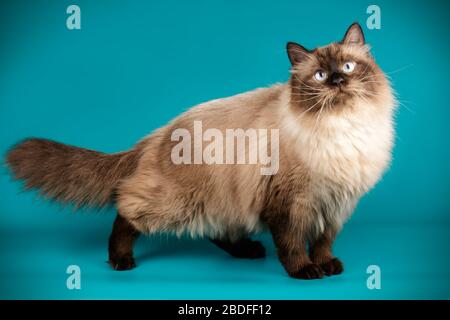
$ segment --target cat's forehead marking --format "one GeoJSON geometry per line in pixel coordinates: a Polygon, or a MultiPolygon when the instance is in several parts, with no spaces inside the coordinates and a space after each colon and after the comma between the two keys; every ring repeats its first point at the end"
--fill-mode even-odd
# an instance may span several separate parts
{"type": "Polygon", "coordinates": [[[318,48],[313,51],[314,56],[316,56],[318,62],[326,63],[332,61],[340,61],[352,58],[360,60],[364,60],[368,58],[369,46],[349,45],[337,43],[332,43],[332,44],[318,48]]]}
{"type": "Polygon", "coordinates": [[[339,43],[331,43],[331,44],[313,49],[310,54],[306,55],[304,60],[294,66],[292,70],[295,73],[308,76],[316,71],[318,67],[326,68],[332,63],[342,63],[348,60],[360,61],[367,65],[372,65],[373,61],[369,52],[371,48],[367,45],[350,45],[339,43]]]}
{"type": "Polygon", "coordinates": [[[370,59],[370,49],[369,45],[365,45],[361,46],[357,45],[341,45],[341,50],[342,54],[347,56],[356,58],[357,59],[366,60],[370,59]]]}

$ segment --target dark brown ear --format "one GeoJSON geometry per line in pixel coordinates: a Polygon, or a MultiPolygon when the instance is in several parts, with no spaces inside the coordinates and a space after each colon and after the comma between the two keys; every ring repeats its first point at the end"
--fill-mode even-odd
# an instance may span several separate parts
{"type": "Polygon", "coordinates": [[[298,44],[293,42],[288,42],[286,47],[289,58],[290,61],[292,65],[296,64],[304,60],[309,53],[309,50],[298,44]]]}
{"type": "Polygon", "coordinates": [[[365,44],[365,40],[362,28],[359,24],[355,22],[348,28],[344,37],[342,41],[342,43],[346,44],[363,45],[365,44]]]}

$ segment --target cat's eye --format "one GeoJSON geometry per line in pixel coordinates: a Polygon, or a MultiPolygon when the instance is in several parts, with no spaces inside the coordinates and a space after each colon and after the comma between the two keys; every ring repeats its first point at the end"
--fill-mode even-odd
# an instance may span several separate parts
{"type": "Polygon", "coordinates": [[[353,71],[355,67],[355,63],[351,61],[347,61],[349,62],[344,63],[343,68],[342,68],[345,73],[349,73],[353,71]]]}
{"type": "Polygon", "coordinates": [[[322,70],[318,70],[314,75],[315,79],[320,82],[324,81],[327,77],[327,73],[326,72],[322,70]]]}

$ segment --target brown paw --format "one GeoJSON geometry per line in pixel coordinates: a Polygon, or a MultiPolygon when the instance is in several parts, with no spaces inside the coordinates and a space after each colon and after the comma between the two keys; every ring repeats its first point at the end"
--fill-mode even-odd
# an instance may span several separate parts
{"type": "Polygon", "coordinates": [[[325,274],[326,275],[328,276],[341,274],[343,271],[344,270],[342,262],[337,258],[333,258],[327,262],[320,265],[321,268],[325,274]]]}
{"type": "Polygon", "coordinates": [[[121,257],[119,258],[114,258],[109,260],[109,263],[114,270],[121,271],[130,270],[136,267],[135,261],[134,261],[133,257],[121,257]]]}
{"type": "Polygon", "coordinates": [[[320,266],[312,263],[305,266],[299,270],[291,274],[290,275],[295,278],[300,279],[309,280],[314,279],[318,279],[323,278],[324,274],[324,273],[320,266]]]}

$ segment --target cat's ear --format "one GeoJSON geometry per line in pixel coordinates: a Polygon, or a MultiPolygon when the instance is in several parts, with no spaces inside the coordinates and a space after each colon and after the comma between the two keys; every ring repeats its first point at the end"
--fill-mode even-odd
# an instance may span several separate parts
{"type": "Polygon", "coordinates": [[[359,24],[355,22],[348,28],[344,37],[342,41],[343,44],[363,45],[365,44],[365,40],[362,28],[359,24]]]}
{"type": "Polygon", "coordinates": [[[307,49],[300,45],[296,43],[292,42],[288,42],[286,47],[289,58],[290,61],[292,65],[294,65],[302,61],[306,58],[309,53],[307,49]]]}

